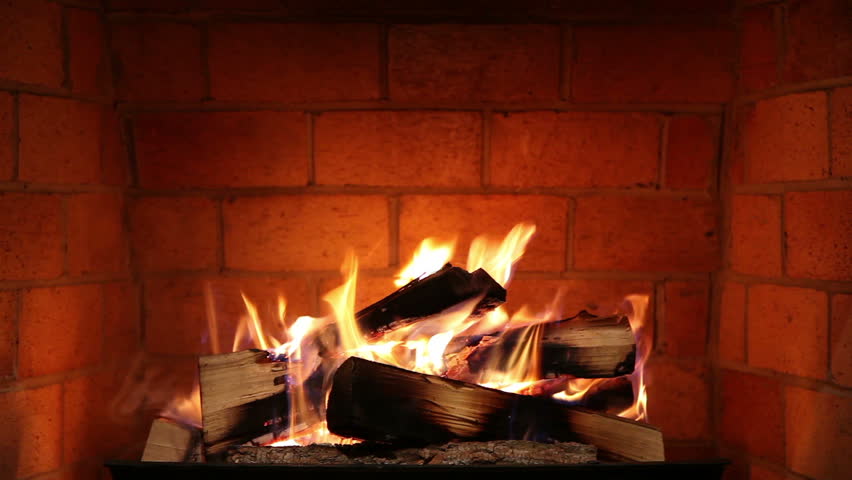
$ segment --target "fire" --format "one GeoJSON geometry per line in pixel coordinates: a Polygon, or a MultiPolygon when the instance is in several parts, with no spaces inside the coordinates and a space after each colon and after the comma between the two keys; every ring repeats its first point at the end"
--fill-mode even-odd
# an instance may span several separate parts
{"type": "MultiPolygon", "coordinates": [[[[358,276],[358,259],[351,253],[346,256],[341,271],[343,280],[340,286],[326,293],[323,299],[330,307],[331,315],[321,318],[300,316],[289,324],[285,319],[288,303],[282,294],[277,295],[274,308],[261,310],[249,296],[241,292],[245,313],[238,323],[232,346],[234,352],[248,347],[268,350],[274,359],[288,362],[288,391],[290,408],[286,435],[265,442],[276,446],[318,443],[350,443],[354,441],[330,434],[325,423],[325,402],[317,402],[317,383],[326,389],[318,394],[327,401],[330,376],[341,362],[351,355],[429,374],[446,375],[445,351],[458,335],[499,335],[509,326],[522,331],[510,352],[498,363],[493,361],[475,380],[482,385],[523,394],[553,394],[554,399],[577,403],[601,379],[543,378],[539,370],[543,327],[546,323],[561,319],[558,307],[560,292],[546,311],[534,313],[524,306],[512,314],[499,307],[478,318],[471,316],[481,298],[472,298],[435,315],[386,333],[378,339],[367,339],[360,330],[355,315],[355,298],[358,276]],[[333,354],[328,354],[328,332],[332,332],[333,354]]],[[[510,283],[517,263],[522,257],[537,228],[531,224],[521,223],[514,226],[501,241],[479,235],[471,243],[467,258],[467,271],[483,268],[499,283],[505,287],[510,283]]],[[[634,373],[629,376],[634,390],[635,404],[618,414],[624,417],[645,420],[647,395],[642,369],[652,346],[643,333],[648,296],[628,296],[621,312],[627,315],[637,340],[637,355],[634,373]]],[[[394,284],[399,287],[438,271],[453,258],[456,241],[442,242],[428,237],[419,246],[410,262],[397,273],[394,284]]],[[[208,336],[214,353],[218,353],[220,334],[210,286],[206,285],[205,304],[208,315],[208,336]]],[[[176,399],[170,410],[190,409],[201,411],[197,390],[188,398],[176,399]]],[[[172,418],[196,418],[200,415],[185,417],[175,413],[172,418]]]]}

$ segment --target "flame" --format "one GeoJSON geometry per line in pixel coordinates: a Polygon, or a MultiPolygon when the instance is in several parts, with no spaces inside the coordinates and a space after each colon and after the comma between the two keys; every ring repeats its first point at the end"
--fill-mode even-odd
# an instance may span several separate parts
{"type": "Polygon", "coordinates": [[[534,224],[520,223],[513,227],[507,236],[499,243],[490,240],[484,236],[478,236],[472,241],[469,251],[467,263],[468,272],[483,268],[502,286],[507,287],[512,275],[512,269],[515,263],[523,256],[526,247],[535,232],[536,228],[534,224]]]}
{"type": "Polygon", "coordinates": [[[415,252],[411,261],[398,273],[394,284],[398,287],[402,287],[413,280],[426,276],[439,270],[451,260],[455,247],[455,240],[445,243],[439,243],[435,238],[426,238],[421,243],[415,252]]]}
{"type": "MultiPolygon", "coordinates": [[[[236,351],[249,346],[269,351],[272,359],[288,362],[289,409],[285,432],[273,431],[255,442],[277,446],[319,443],[351,443],[355,441],[330,434],[324,421],[331,376],[340,362],[352,355],[428,374],[447,375],[446,349],[457,336],[479,335],[500,336],[511,328],[511,340],[505,342],[505,350],[493,358],[475,381],[484,386],[527,395],[551,395],[557,400],[578,402],[602,379],[582,379],[563,377],[544,379],[540,370],[541,340],[546,323],[561,319],[560,302],[563,292],[558,292],[552,303],[540,312],[533,312],[525,306],[512,313],[501,306],[480,317],[471,316],[482,298],[471,298],[432,316],[386,333],[380,338],[365,338],[355,318],[355,300],[358,276],[358,259],[350,252],[342,263],[342,284],[325,294],[322,299],[331,307],[331,314],[321,318],[301,316],[287,324],[287,299],[279,293],[272,304],[257,303],[244,292],[240,292],[245,311],[237,325],[232,347],[236,351]]],[[[471,243],[467,259],[467,270],[485,269],[500,285],[507,286],[536,229],[533,224],[519,223],[501,240],[478,236],[471,243]]],[[[622,307],[637,338],[637,355],[634,373],[629,376],[634,390],[635,403],[618,415],[639,420],[647,419],[646,407],[647,396],[642,369],[652,346],[643,332],[649,297],[635,295],[628,297],[622,307]]],[[[396,274],[395,284],[400,287],[439,270],[453,257],[456,241],[440,242],[432,237],[422,241],[410,262],[396,274]]],[[[218,352],[220,335],[210,284],[205,286],[205,305],[208,315],[208,333],[213,352],[218,352]]],[[[171,419],[200,418],[180,414],[180,410],[200,411],[198,388],[189,397],[177,399],[168,410],[171,419]]]]}

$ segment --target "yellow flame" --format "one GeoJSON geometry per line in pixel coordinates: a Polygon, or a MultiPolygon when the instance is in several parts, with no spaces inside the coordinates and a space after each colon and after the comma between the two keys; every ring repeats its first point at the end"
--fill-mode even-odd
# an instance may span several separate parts
{"type": "Polygon", "coordinates": [[[467,268],[470,272],[483,267],[497,282],[506,287],[511,279],[513,266],[524,254],[526,247],[536,230],[535,224],[519,223],[512,228],[508,235],[499,243],[494,242],[483,236],[476,237],[471,243],[468,256],[467,268]]]}
{"type": "Polygon", "coordinates": [[[455,247],[455,240],[445,243],[439,243],[437,239],[431,238],[426,238],[421,243],[415,252],[412,259],[398,274],[394,283],[397,287],[401,287],[413,280],[430,274],[438,271],[447,263],[451,260],[455,247]]]}
{"type": "Polygon", "coordinates": [[[634,397],[634,404],[617,415],[641,421],[648,421],[647,412],[647,393],[644,378],[644,366],[653,348],[652,339],[644,331],[649,300],[648,295],[630,295],[625,298],[625,310],[636,340],[637,350],[634,372],[628,376],[632,382],[634,397]]]}
{"type": "Polygon", "coordinates": [[[357,281],[358,261],[354,254],[350,251],[341,270],[345,279],[344,283],[339,287],[327,293],[323,298],[332,308],[334,317],[340,336],[340,342],[343,350],[349,352],[357,352],[366,342],[355,318],[355,297],[357,281]]]}
{"type": "Polygon", "coordinates": [[[257,345],[264,350],[268,350],[269,346],[263,328],[261,324],[256,305],[251,302],[245,294],[241,291],[241,296],[244,302],[249,318],[249,323],[248,325],[250,334],[257,345]]]}

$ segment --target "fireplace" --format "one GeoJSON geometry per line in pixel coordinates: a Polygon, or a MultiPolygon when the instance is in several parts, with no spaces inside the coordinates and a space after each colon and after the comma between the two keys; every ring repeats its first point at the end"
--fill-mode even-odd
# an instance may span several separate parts
{"type": "Polygon", "coordinates": [[[192,393],[199,356],[230,350],[247,310],[241,294],[272,310],[280,293],[286,300],[285,322],[331,313],[322,295],[341,284],[340,267],[349,249],[359,258],[357,309],[394,291],[394,278],[426,236],[458,245],[452,263],[462,265],[475,235],[504,236],[520,221],[537,227],[508,289],[507,311],[544,311],[560,290],[562,312],[606,315],[628,294],[647,296],[647,418],[663,432],[667,461],[731,458],[726,477],[834,479],[850,476],[852,464],[842,448],[852,440],[852,135],[852,21],[846,0],[530,2],[465,3],[285,2],[270,0],[10,0],[0,3],[0,394],[5,427],[0,435],[0,468],[14,479],[109,479],[104,460],[139,460],[153,419],[192,393]]]}

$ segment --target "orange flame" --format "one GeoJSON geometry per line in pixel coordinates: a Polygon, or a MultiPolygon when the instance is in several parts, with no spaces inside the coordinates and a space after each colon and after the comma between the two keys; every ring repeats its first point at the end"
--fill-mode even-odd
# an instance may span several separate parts
{"type": "Polygon", "coordinates": [[[394,283],[397,287],[401,287],[413,280],[430,274],[438,271],[451,260],[455,247],[455,240],[447,243],[439,243],[435,238],[426,238],[421,243],[415,252],[412,259],[398,274],[394,283]]]}

